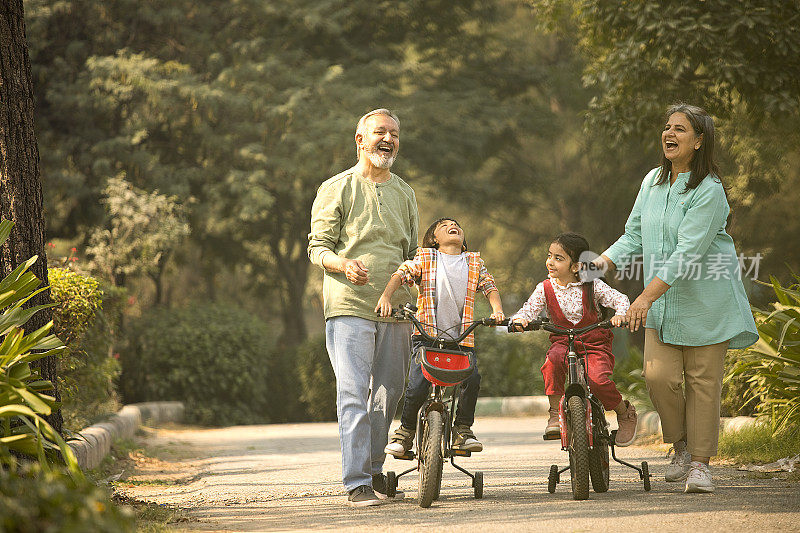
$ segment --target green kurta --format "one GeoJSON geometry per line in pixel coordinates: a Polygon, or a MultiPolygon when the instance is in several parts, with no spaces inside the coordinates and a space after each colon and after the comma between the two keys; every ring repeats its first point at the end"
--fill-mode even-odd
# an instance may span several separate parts
{"type": "Polygon", "coordinates": [[[668,181],[654,187],[660,170],[656,168],[649,172],[643,181],[623,234],[604,254],[620,268],[628,266],[641,255],[645,287],[656,276],[672,287],[652,304],[647,316],[646,327],[654,328],[663,342],[683,346],[703,346],[730,340],[729,348],[744,348],[754,343],[759,338],[741,278],[739,262],[732,239],[725,230],[729,209],[722,183],[708,175],[696,188],[683,193],[690,174],[680,173],[672,186],[668,181]]]}
{"type": "MultiPolygon", "coordinates": [[[[417,248],[418,230],[418,212],[414,191],[406,182],[394,174],[384,183],[376,183],[360,175],[354,167],[325,181],[319,188],[312,207],[308,254],[312,263],[322,267],[321,257],[327,250],[350,259],[360,259],[369,270],[369,282],[362,286],[353,285],[344,274],[325,271],[323,285],[324,315],[326,319],[336,316],[355,316],[375,321],[394,322],[394,318],[377,318],[374,308],[391,276],[403,261],[414,257],[417,248]]],[[[405,284],[393,294],[392,305],[397,306],[416,299],[405,284]]]]}

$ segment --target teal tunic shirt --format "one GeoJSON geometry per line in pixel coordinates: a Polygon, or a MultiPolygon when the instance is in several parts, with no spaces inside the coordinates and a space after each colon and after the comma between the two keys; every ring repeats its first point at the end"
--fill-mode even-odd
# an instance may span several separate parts
{"type": "Polygon", "coordinates": [[[646,326],[657,331],[663,343],[686,346],[702,346],[729,341],[729,348],[745,348],[759,339],[740,274],[739,260],[732,239],[725,230],[729,207],[722,184],[709,175],[694,189],[684,192],[690,173],[680,173],[672,185],[668,181],[654,187],[661,168],[655,168],[644,179],[622,236],[604,252],[620,269],[633,266],[640,258],[645,287],[656,276],[671,286],[652,306],[647,315],[646,326]]]}

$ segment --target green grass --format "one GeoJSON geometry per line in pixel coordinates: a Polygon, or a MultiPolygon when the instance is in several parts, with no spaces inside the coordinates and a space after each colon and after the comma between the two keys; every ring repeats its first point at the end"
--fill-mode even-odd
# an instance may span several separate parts
{"type": "Polygon", "coordinates": [[[770,428],[766,425],[753,425],[734,431],[725,432],[720,438],[718,456],[741,463],[770,463],[786,457],[792,457],[800,453],[800,428],[784,431],[774,436],[770,428]]]}

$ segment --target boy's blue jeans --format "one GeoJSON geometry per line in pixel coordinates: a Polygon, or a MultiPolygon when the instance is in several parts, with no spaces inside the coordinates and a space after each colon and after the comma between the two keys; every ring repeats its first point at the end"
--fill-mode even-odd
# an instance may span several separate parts
{"type": "MultiPolygon", "coordinates": [[[[401,417],[401,424],[410,429],[416,429],[419,410],[430,394],[431,383],[424,376],[420,365],[412,356],[408,377],[408,384],[406,388],[404,404],[401,417]]],[[[462,425],[471,426],[474,422],[474,415],[480,387],[481,377],[476,366],[473,374],[462,383],[459,389],[461,396],[458,402],[454,425],[462,425]]],[[[412,339],[412,354],[416,354],[417,348],[422,345],[428,347],[432,344],[415,336],[412,339]]],[[[458,349],[474,354],[474,348],[462,347],[458,349]]]]}

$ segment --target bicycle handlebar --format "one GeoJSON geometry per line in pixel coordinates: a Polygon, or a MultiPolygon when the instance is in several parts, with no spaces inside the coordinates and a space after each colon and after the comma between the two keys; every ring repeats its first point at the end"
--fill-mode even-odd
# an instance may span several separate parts
{"type": "Polygon", "coordinates": [[[407,303],[398,308],[392,308],[391,314],[394,318],[410,320],[416,327],[419,334],[429,342],[441,342],[458,344],[468,336],[473,330],[482,325],[487,326],[505,326],[509,324],[509,318],[499,321],[490,317],[482,318],[474,321],[468,326],[466,330],[457,337],[453,338],[447,337],[434,337],[428,334],[424,330],[424,324],[416,318],[415,314],[417,310],[416,306],[407,303]]]}
{"type": "Polygon", "coordinates": [[[541,319],[530,321],[524,328],[519,324],[508,323],[508,332],[529,331],[543,329],[552,333],[561,334],[571,334],[576,336],[581,335],[589,331],[600,328],[610,329],[615,327],[610,320],[603,321],[581,328],[565,328],[541,319]]]}

